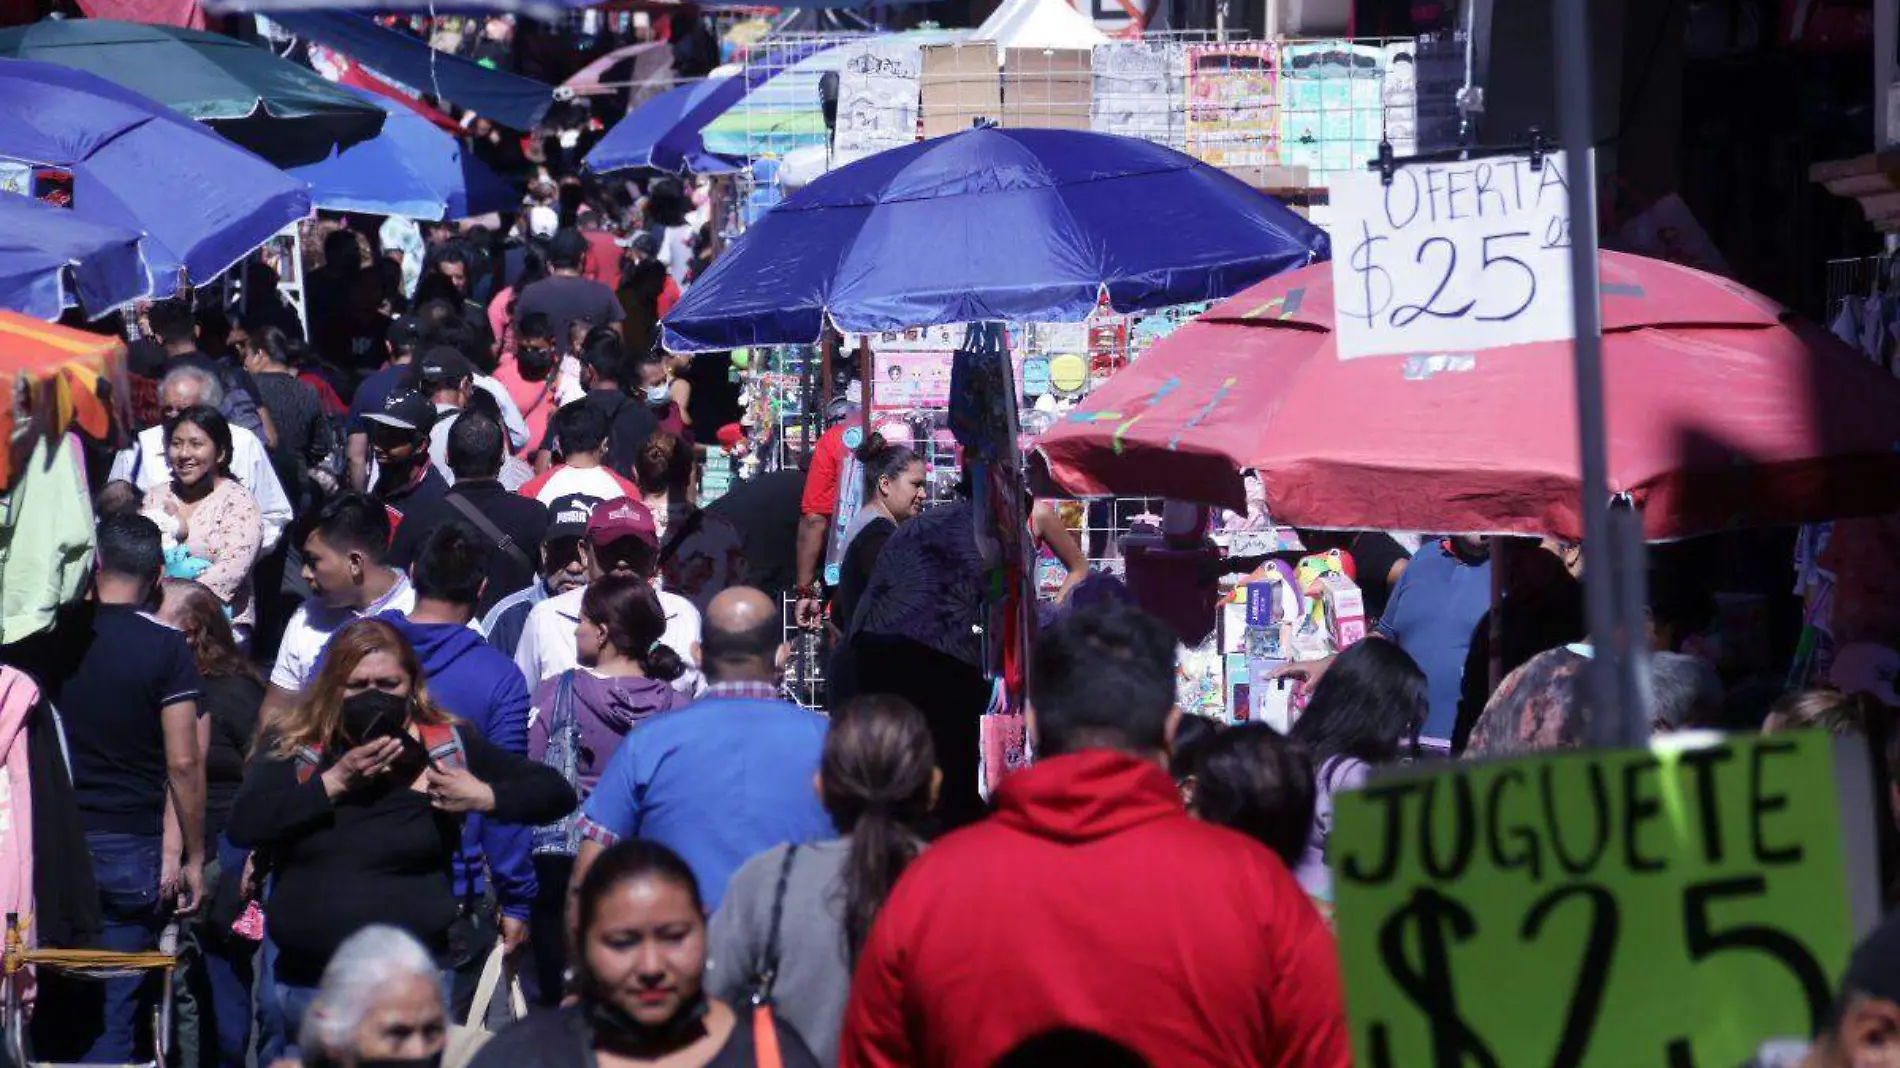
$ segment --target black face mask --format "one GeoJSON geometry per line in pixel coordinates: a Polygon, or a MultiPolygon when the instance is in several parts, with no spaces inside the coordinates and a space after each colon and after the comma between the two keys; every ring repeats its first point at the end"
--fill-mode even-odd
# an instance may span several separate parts
{"type": "Polygon", "coordinates": [[[415,1058],[359,1058],[355,1063],[355,1068],[440,1068],[443,1057],[442,1050],[428,1056],[415,1058]]]}
{"type": "Polygon", "coordinates": [[[602,1048],[632,1056],[656,1056],[688,1045],[705,1035],[704,1019],[709,1007],[703,991],[666,1022],[651,1026],[640,1022],[593,987],[582,968],[580,985],[581,1001],[596,1040],[602,1048]]]}
{"type": "Polygon", "coordinates": [[[341,733],[345,742],[352,747],[380,738],[401,735],[407,722],[410,708],[410,698],[372,689],[346,698],[342,703],[341,733]]]}

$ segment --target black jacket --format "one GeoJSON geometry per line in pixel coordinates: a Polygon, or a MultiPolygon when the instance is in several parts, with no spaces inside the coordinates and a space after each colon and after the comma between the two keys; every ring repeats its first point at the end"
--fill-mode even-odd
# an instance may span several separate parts
{"type": "MultiPolygon", "coordinates": [[[[484,615],[501,599],[524,588],[537,578],[542,544],[549,525],[548,509],[540,501],[506,490],[496,478],[456,481],[448,496],[464,498],[491,524],[521,550],[520,556],[506,551],[496,542],[489,556],[488,580],[478,607],[478,615],[484,615]]],[[[446,518],[462,520],[476,526],[458,511],[446,496],[446,518]]],[[[484,540],[493,542],[484,531],[484,540]]]]}
{"type": "MultiPolygon", "coordinates": [[[[460,914],[451,879],[451,858],[462,839],[462,818],[435,810],[425,794],[410,787],[424,766],[420,745],[381,782],[330,799],[318,773],[299,783],[295,759],[272,756],[273,738],[262,740],[225,831],[235,845],[265,852],[273,878],[266,913],[269,932],[279,951],[278,976],[295,985],[316,985],[332,953],[349,935],[369,923],[388,923],[408,930],[441,957],[446,957],[450,929],[460,914]]],[[[495,791],[495,807],[489,817],[497,822],[536,825],[558,820],[578,806],[574,790],[556,770],[494,746],[464,725],[460,732],[469,771],[495,791]]]]}

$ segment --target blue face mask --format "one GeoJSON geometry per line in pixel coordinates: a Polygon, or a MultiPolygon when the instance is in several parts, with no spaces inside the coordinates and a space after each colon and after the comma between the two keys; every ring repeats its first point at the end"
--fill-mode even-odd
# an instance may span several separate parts
{"type": "Polygon", "coordinates": [[[662,384],[645,388],[645,399],[648,404],[655,407],[665,406],[670,399],[670,391],[667,385],[662,384]]]}

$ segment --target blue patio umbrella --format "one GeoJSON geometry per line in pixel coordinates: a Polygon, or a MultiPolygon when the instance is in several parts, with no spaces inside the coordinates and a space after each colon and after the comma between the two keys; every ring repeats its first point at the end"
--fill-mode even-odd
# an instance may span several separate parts
{"type": "Polygon", "coordinates": [[[686,83],[663,92],[642,103],[608,131],[586,156],[585,166],[597,173],[643,168],[678,173],[691,170],[700,173],[731,171],[734,166],[707,153],[700,132],[704,126],[746,95],[746,80],[739,76],[727,76],[686,83]]]}
{"type": "Polygon", "coordinates": [[[717,350],[764,344],[809,344],[818,341],[827,322],[846,332],[875,332],[941,324],[993,321],[1077,321],[1089,315],[1103,294],[1116,311],[1126,312],[1221,299],[1272,275],[1330,257],[1328,239],[1318,228],[1237,178],[1161,145],[1107,134],[1040,129],[977,129],[876,154],[824,175],[771,210],[707,270],[663,321],[665,345],[675,351],[717,350]]]}
{"type": "Polygon", "coordinates": [[[702,135],[704,128],[764,84],[809,57],[837,46],[836,40],[811,39],[783,45],[762,61],[748,63],[742,73],[712,78],[676,87],[645,102],[616,124],[586,157],[585,164],[598,174],[641,167],[671,172],[723,173],[738,169],[735,165],[707,151],[702,135]]]}
{"type": "Polygon", "coordinates": [[[168,297],[176,291],[181,270],[193,283],[205,283],[310,211],[309,187],[204,127],[144,97],[89,73],[32,61],[0,60],[0,167],[66,170],[72,177],[72,209],[81,219],[145,234],[144,252],[152,270],[154,297],[168,297]]]}
{"type": "Polygon", "coordinates": [[[485,164],[465,152],[461,144],[411,108],[373,93],[350,89],[389,113],[384,127],[376,137],[341,150],[322,162],[292,169],[289,173],[309,183],[316,206],[326,210],[353,211],[437,221],[450,220],[518,207],[521,197],[485,164]]]}
{"type": "Polygon", "coordinates": [[[10,193],[0,193],[0,307],[47,321],[57,320],[66,308],[77,306],[94,318],[150,294],[153,282],[141,248],[141,233],[83,219],[71,210],[10,193]]]}

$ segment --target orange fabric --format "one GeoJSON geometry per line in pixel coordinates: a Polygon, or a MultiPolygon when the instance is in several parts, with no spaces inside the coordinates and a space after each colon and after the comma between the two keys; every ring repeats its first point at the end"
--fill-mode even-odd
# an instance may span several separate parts
{"type": "Polygon", "coordinates": [[[777,1033],[770,1005],[763,1004],[753,1007],[753,1031],[756,1068],[783,1068],[783,1061],[777,1033]]]}
{"type": "MultiPolygon", "coordinates": [[[[57,435],[74,426],[91,437],[105,439],[114,432],[113,406],[123,406],[129,393],[124,367],[125,347],[121,341],[43,322],[14,312],[0,311],[0,439],[10,443],[10,448],[0,451],[0,490],[11,486],[13,472],[39,437],[57,435]],[[30,419],[32,426],[16,436],[16,422],[30,419]]],[[[121,411],[118,426],[126,425],[126,413],[121,411]]]]}

